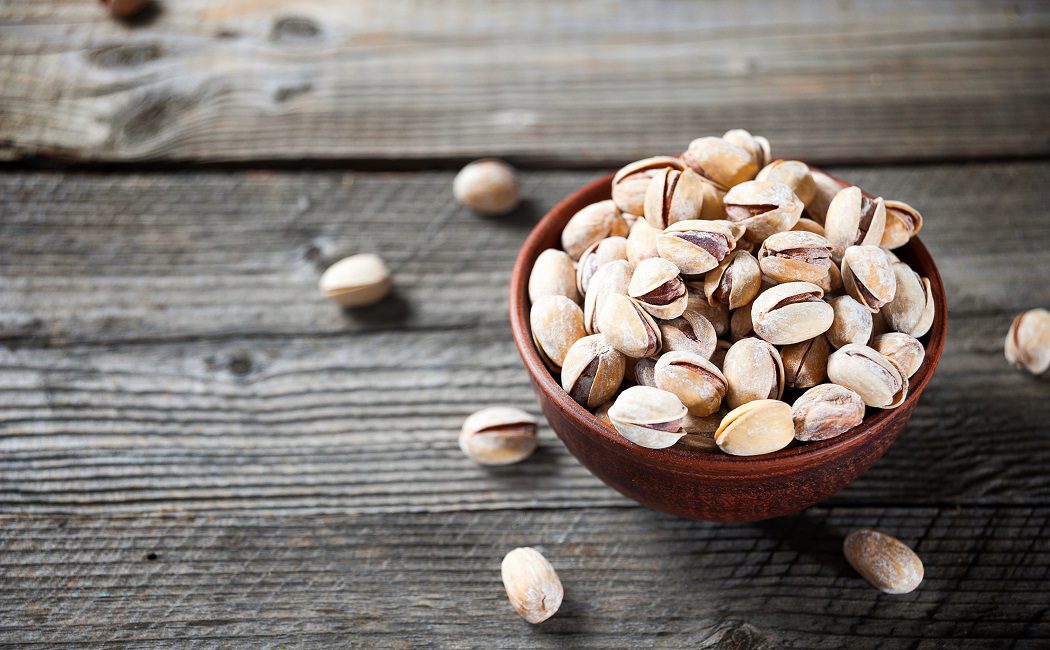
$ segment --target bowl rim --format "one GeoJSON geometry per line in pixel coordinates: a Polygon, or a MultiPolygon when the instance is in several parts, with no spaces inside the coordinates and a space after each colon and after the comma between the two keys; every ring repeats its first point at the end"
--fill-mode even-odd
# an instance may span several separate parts
{"type": "MultiPolygon", "coordinates": [[[[608,198],[612,174],[608,174],[586,184],[557,203],[533,228],[518,253],[512,272],[509,301],[510,322],[516,346],[533,383],[538,388],[583,430],[642,462],[665,470],[742,475],[773,474],[791,470],[799,465],[829,460],[854,447],[865,444],[882,430],[880,424],[900,414],[910,413],[930,380],[941,356],[947,332],[947,303],[942,279],[930,253],[916,236],[896,251],[907,251],[907,257],[913,257],[930,283],[935,299],[935,318],[930,330],[924,362],[909,380],[909,394],[897,409],[880,409],[858,426],[835,438],[792,446],[764,455],[742,456],[679,448],[651,449],[634,444],[606,425],[588,410],[570,398],[541,360],[534,346],[529,321],[530,306],[527,293],[528,278],[537,257],[546,248],[544,241],[550,238],[552,229],[561,229],[555,223],[561,215],[567,222],[569,216],[590,203],[608,198]]],[[[827,175],[845,188],[851,184],[815,168],[810,168],[827,175]]]]}

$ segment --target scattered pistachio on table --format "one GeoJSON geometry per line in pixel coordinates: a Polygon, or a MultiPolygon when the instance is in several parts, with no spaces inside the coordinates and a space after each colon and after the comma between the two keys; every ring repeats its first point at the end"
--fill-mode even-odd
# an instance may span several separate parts
{"type": "Polygon", "coordinates": [[[1050,366],[1050,311],[1039,308],[1020,313],[1012,322],[1005,343],[1005,353],[1007,360],[1017,368],[1027,370],[1030,374],[1038,375],[1045,373],[1050,366]]]}
{"type": "Polygon", "coordinates": [[[373,254],[358,254],[343,259],[330,266],[321,276],[319,286],[326,296],[345,307],[358,307],[372,305],[382,300],[390,292],[392,285],[390,272],[381,258],[373,254]]]}
{"type": "Polygon", "coordinates": [[[464,454],[479,464],[492,466],[512,464],[522,461],[534,452],[538,444],[536,420],[526,412],[513,407],[490,407],[474,413],[464,421],[459,438],[459,445],[464,454]]]}
{"type": "Polygon", "coordinates": [[[548,560],[536,549],[529,547],[520,547],[509,552],[502,561],[501,570],[502,580],[509,600],[513,608],[523,619],[532,624],[538,624],[548,619],[558,611],[564,596],[563,587],[555,570],[548,560]]]}
{"type": "Polygon", "coordinates": [[[847,560],[859,574],[873,586],[886,594],[906,594],[917,588],[924,576],[924,568],[922,562],[912,549],[893,536],[880,531],[869,529],[856,529],[849,533],[843,542],[843,551],[847,560]]]}
{"type": "Polygon", "coordinates": [[[501,215],[512,211],[519,204],[519,183],[516,170],[501,160],[485,159],[469,163],[457,174],[453,181],[453,194],[457,201],[478,213],[484,215],[501,215]]]}

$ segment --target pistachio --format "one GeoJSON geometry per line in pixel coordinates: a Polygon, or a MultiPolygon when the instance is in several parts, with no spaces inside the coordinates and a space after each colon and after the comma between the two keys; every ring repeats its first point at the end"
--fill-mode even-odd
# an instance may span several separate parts
{"type": "Polygon", "coordinates": [[[827,278],[832,263],[830,242],[822,236],[808,232],[788,231],[773,234],[764,241],[758,255],[761,272],[777,282],[786,282],[801,281],[819,284],[827,278]]]}
{"type": "Polygon", "coordinates": [[[535,345],[546,365],[553,370],[559,370],[570,347],[578,340],[587,335],[583,323],[583,312],[575,302],[563,296],[550,295],[542,297],[532,304],[530,315],[530,324],[535,345]]]}
{"type": "Polygon", "coordinates": [[[891,330],[919,337],[927,333],[932,325],[935,312],[933,297],[928,278],[922,278],[903,262],[894,262],[891,267],[895,280],[895,295],[880,310],[891,330]]]}
{"type": "Polygon", "coordinates": [[[607,401],[595,409],[594,414],[598,420],[599,420],[611,430],[615,431],[612,421],[609,416],[608,412],[614,402],[610,401],[607,401]]]}
{"type": "Polygon", "coordinates": [[[809,217],[801,217],[792,230],[793,231],[809,232],[826,238],[824,226],[809,217]]]}
{"type": "Polygon", "coordinates": [[[765,137],[759,136],[755,136],[746,130],[742,129],[733,129],[728,131],[723,135],[723,139],[744,149],[749,153],[753,162],[758,169],[765,167],[771,159],[771,150],[769,141],[765,137]]]}
{"type": "Polygon", "coordinates": [[[724,362],[726,354],[733,344],[729,341],[719,340],[716,344],[715,349],[711,356],[710,361],[720,368],[724,368],[724,362]]]}
{"type": "Polygon", "coordinates": [[[782,183],[788,186],[792,191],[806,206],[813,200],[816,189],[809,167],[805,163],[795,160],[775,160],[762,168],[754,179],[758,181],[770,181],[782,183]]]}
{"type": "Polygon", "coordinates": [[[623,381],[625,360],[623,355],[611,346],[602,334],[583,337],[572,345],[564,358],[561,375],[562,387],[575,401],[588,408],[593,408],[612,398],[623,381]]]}
{"type": "Polygon", "coordinates": [[[537,258],[529,277],[528,290],[530,300],[534,303],[543,296],[554,295],[564,296],[575,302],[580,303],[581,295],[576,285],[576,271],[572,260],[565,252],[553,248],[544,250],[537,258]]]}
{"type": "Polygon", "coordinates": [[[785,345],[808,340],[828,331],[834,319],[834,309],[827,303],[822,300],[823,292],[817,285],[806,282],[787,282],[766,290],[757,297],[752,306],[752,323],[756,334],[766,341],[775,345],[785,345]]]}
{"type": "Polygon", "coordinates": [[[1008,361],[1016,368],[1025,370],[1034,375],[1039,375],[1050,369],[1050,312],[1040,308],[1023,312],[1014,319],[1010,327],[1005,343],[1005,354],[1008,361]]]}
{"type": "Polygon", "coordinates": [[[858,425],[864,420],[865,404],[857,393],[845,387],[834,384],[823,384],[811,388],[802,394],[791,407],[795,439],[802,441],[813,441],[834,438],[858,425]]]}
{"type": "Polygon", "coordinates": [[[615,294],[626,295],[632,274],[630,264],[621,260],[617,260],[603,265],[595,272],[588,284],[588,289],[584,301],[584,327],[590,333],[597,333],[601,330],[599,322],[601,309],[607,296],[615,294]]]}
{"type": "Polygon", "coordinates": [[[677,266],[681,273],[688,276],[697,276],[714,268],[735,248],[737,241],[743,233],[742,229],[727,221],[688,220],[675,223],[666,228],[656,239],[657,249],[661,258],[668,260],[677,266]]]}
{"type": "Polygon", "coordinates": [[[479,464],[496,466],[517,463],[531,455],[537,447],[537,424],[535,418],[520,409],[511,407],[489,407],[474,413],[464,421],[459,438],[459,445],[464,454],[479,464]]]}
{"type": "Polygon", "coordinates": [[[794,439],[794,429],[790,407],[786,403],[772,399],[760,399],[745,403],[726,414],[715,434],[715,441],[719,448],[732,455],[747,456],[766,454],[782,449],[794,439]]]}
{"type": "Polygon", "coordinates": [[[811,168],[810,173],[814,183],[814,195],[812,199],[806,206],[806,214],[817,223],[826,226],[826,216],[831,202],[843,188],[842,183],[823,172],[811,168]]]}
{"type": "Polygon", "coordinates": [[[586,206],[572,217],[563,229],[561,237],[562,248],[574,260],[578,260],[585,250],[596,242],[607,237],[616,236],[628,236],[628,226],[619,209],[612,200],[605,200],[586,206]]]}
{"type": "Polygon", "coordinates": [[[613,347],[625,355],[637,358],[651,356],[660,351],[662,344],[662,335],[655,320],[645,310],[639,302],[627,296],[615,294],[605,297],[599,319],[602,332],[613,347]]]}
{"type": "Polygon", "coordinates": [[[580,294],[585,296],[591,279],[596,271],[607,262],[619,260],[627,261],[627,241],[624,237],[614,236],[597,241],[593,244],[582,254],[576,269],[576,284],[580,294]]]}
{"type": "Polygon", "coordinates": [[[636,161],[629,164],[619,170],[615,175],[612,182],[612,199],[621,210],[629,214],[639,215],[643,214],[646,191],[652,178],[667,168],[680,171],[685,168],[684,163],[678,158],[666,156],[657,156],[636,161]]]}
{"type": "Polygon", "coordinates": [[[700,214],[699,219],[710,220],[725,220],[724,202],[725,190],[718,187],[706,179],[703,179],[703,185],[702,189],[703,197],[703,201],[700,214]]]}
{"type": "Polygon", "coordinates": [[[722,409],[708,416],[696,416],[688,413],[683,420],[681,430],[684,434],[677,444],[678,448],[701,451],[708,451],[718,448],[713,438],[726,412],[722,409]]]}
{"type": "Polygon", "coordinates": [[[516,171],[505,162],[493,159],[475,161],[464,167],[456,176],[453,182],[453,193],[456,200],[462,204],[483,215],[500,215],[511,211],[519,204],[519,185],[516,171]]]}
{"type": "Polygon", "coordinates": [[[698,219],[701,213],[705,194],[704,181],[690,169],[680,170],[665,168],[654,175],[647,189],[644,202],[644,217],[653,228],[662,229],[678,221],[698,219]]]}
{"type": "Polygon", "coordinates": [[[831,382],[850,389],[860,395],[866,405],[878,408],[895,408],[904,402],[908,389],[908,379],[903,370],[896,362],[871,348],[855,344],[847,344],[829,356],[827,371],[831,382]]]}
{"type": "Polygon", "coordinates": [[[826,294],[838,293],[843,287],[842,279],[840,270],[837,265],[833,264],[828,268],[828,275],[816,284],[822,288],[826,294]]]}
{"type": "Polygon", "coordinates": [[[688,303],[687,290],[679,274],[679,269],[673,263],[661,258],[651,258],[641,262],[634,271],[628,287],[628,295],[638,301],[642,308],[657,318],[666,319],[676,318],[684,312],[688,303]]]}
{"type": "Polygon", "coordinates": [[[761,288],[761,272],[759,263],[750,253],[743,251],[733,251],[714,269],[705,274],[704,291],[710,304],[721,303],[727,305],[729,309],[736,309],[754,300],[761,288]]]}
{"type": "Polygon", "coordinates": [[[897,283],[894,270],[884,251],[876,246],[849,246],[842,255],[841,272],[843,285],[847,293],[853,297],[872,312],[877,312],[886,304],[893,300],[896,292],[897,283]]]}
{"type": "Polygon", "coordinates": [[[821,335],[808,340],[785,346],[780,351],[785,373],[785,382],[787,386],[797,388],[809,388],[820,384],[827,379],[827,363],[830,352],[830,345],[825,335],[821,335]]]}
{"type": "Polygon", "coordinates": [[[872,313],[863,305],[850,296],[844,295],[831,298],[829,302],[833,309],[834,319],[826,334],[828,340],[834,347],[839,348],[851,343],[866,345],[871,338],[873,325],[872,313]]]}
{"type": "Polygon", "coordinates": [[[869,245],[878,246],[882,240],[886,219],[886,210],[882,198],[871,199],[863,195],[862,191],[856,185],[841,189],[828,207],[826,219],[824,223],[827,239],[832,243],[834,256],[838,259],[842,256],[846,248],[856,245],[869,245]]]}
{"type": "Polygon", "coordinates": [[[795,226],[800,217],[803,207],[801,200],[783,183],[764,181],[749,181],[736,186],[728,191],[724,200],[726,214],[728,219],[745,227],[747,238],[757,244],[776,232],[789,231],[795,226]]]}
{"type": "Polygon", "coordinates": [[[543,622],[555,614],[562,603],[564,592],[559,577],[550,563],[541,553],[531,547],[521,547],[513,550],[504,557],[501,567],[501,576],[509,601],[516,612],[529,623],[536,624],[543,622]]]}
{"type": "Polygon", "coordinates": [[[669,392],[646,386],[635,386],[622,391],[609,411],[609,415],[616,429],[628,440],[640,446],[655,449],[660,449],[673,446],[684,434],[679,430],[688,411],[678,397],[669,392]]]}
{"type": "Polygon", "coordinates": [[[717,340],[717,335],[713,326],[710,321],[698,312],[687,310],[680,317],[658,323],[662,340],[662,351],[667,352],[677,351],[694,353],[708,360],[714,351],[717,340]]]}
{"type": "Polygon", "coordinates": [[[754,332],[752,317],[752,313],[754,301],[752,301],[731,312],[729,333],[731,341],[735,342],[751,336],[754,332]]]}
{"type": "Polygon", "coordinates": [[[637,219],[631,227],[627,240],[627,258],[632,268],[638,266],[643,260],[660,256],[656,246],[656,239],[661,231],[654,228],[644,219],[637,219]]]}
{"type": "Polygon", "coordinates": [[[885,226],[880,245],[888,249],[893,249],[904,245],[921,230],[923,222],[922,215],[914,208],[906,203],[887,199],[885,203],[886,219],[885,226]]]}
{"type": "Polygon", "coordinates": [[[900,366],[906,376],[910,379],[920,367],[925,357],[925,350],[921,342],[912,336],[904,333],[893,332],[880,335],[873,339],[871,345],[873,349],[894,361],[900,366]]]}
{"type": "Polygon", "coordinates": [[[705,293],[703,283],[696,281],[687,281],[688,300],[687,311],[696,312],[710,322],[714,329],[716,336],[723,336],[728,333],[730,315],[728,306],[720,303],[712,305],[708,300],[705,293]]]}
{"type": "Polygon", "coordinates": [[[695,172],[721,188],[728,189],[740,183],[753,179],[758,170],[758,166],[748,150],[722,138],[704,137],[693,140],[681,157],[684,163],[695,172]]]}
{"type": "Polygon", "coordinates": [[[918,587],[924,576],[924,567],[918,556],[907,546],[891,535],[871,529],[858,529],[850,532],[846,537],[843,544],[843,551],[847,560],[859,574],[873,586],[886,594],[902,594],[909,593],[918,587]]]}
{"type": "Polygon", "coordinates": [[[382,259],[375,254],[358,254],[343,259],[330,266],[321,276],[319,284],[321,290],[332,300],[345,307],[369,306],[379,302],[389,293],[392,286],[390,273],[382,259]]]}
{"type": "Polygon", "coordinates": [[[632,376],[636,385],[653,387],[657,387],[655,376],[656,359],[649,357],[645,357],[640,359],[634,359],[633,370],[632,376]]]}
{"type": "Polygon", "coordinates": [[[783,394],[785,378],[785,371],[780,355],[774,347],[767,342],[756,338],[745,338],[733,344],[727,352],[722,365],[722,371],[728,385],[726,398],[730,408],[736,408],[750,401],[766,399],[779,400],[783,394]]]}
{"type": "Polygon", "coordinates": [[[690,414],[698,416],[707,416],[717,412],[727,391],[727,381],[722,372],[705,357],[689,352],[667,352],[660,357],[655,366],[655,381],[658,388],[675,394],[687,408],[690,414]]]}

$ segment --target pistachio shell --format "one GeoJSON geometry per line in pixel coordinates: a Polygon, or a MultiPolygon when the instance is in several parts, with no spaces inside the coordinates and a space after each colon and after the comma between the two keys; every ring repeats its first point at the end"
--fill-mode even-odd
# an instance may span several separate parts
{"type": "Polygon", "coordinates": [[[725,190],[718,187],[706,179],[704,181],[702,189],[703,195],[703,203],[699,218],[706,220],[725,220],[724,202],[725,190]]]}
{"type": "Polygon", "coordinates": [[[530,546],[513,549],[504,558],[501,565],[501,577],[509,600],[516,612],[529,623],[536,624],[543,622],[555,614],[563,601],[563,587],[554,569],[544,556],[530,546]]]}
{"type": "Polygon", "coordinates": [[[583,337],[572,345],[564,358],[561,375],[562,387],[575,401],[588,408],[594,408],[611,398],[623,381],[625,361],[623,355],[612,347],[602,334],[583,337]]]}
{"type": "Polygon", "coordinates": [[[725,357],[732,344],[730,341],[719,340],[716,344],[715,349],[711,356],[710,361],[723,370],[725,357]]]}
{"type": "Polygon", "coordinates": [[[597,270],[590,280],[584,302],[584,326],[589,333],[598,333],[600,329],[600,311],[606,297],[615,294],[626,295],[630,281],[632,272],[630,264],[621,260],[617,260],[605,264],[597,270]]]}
{"type": "Polygon", "coordinates": [[[705,196],[705,189],[703,180],[689,168],[682,171],[667,168],[656,173],[648,186],[644,201],[644,217],[655,228],[662,229],[679,221],[698,219],[702,211],[702,207],[705,196]]]}
{"type": "Polygon", "coordinates": [[[824,237],[812,233],[797,231],[788,231],[773,234],[764,241],[758,255],[761,273],[778,282],[786,282],[801,281],[819,284],[826,278],[832,265],[831,254],[831,244],[824,237]]]}
{"type": "Polygon", "coordinates": [[[657,250],[661,258],[668,260],[676,265],[682,274],[692,276],[702,274],[716,267],[735,247],[742,230],[727,221],[690,220],[675,223],[666,228],[656,239],[657,250]]]}
{"type": "Polygon", "coordinates": [[[464,421],[459,438],[459,445],[464,454],[473,460],[484,465],[505,465],[519,462],[532,454],[538,445],[536,420],[529,414],[519,409],[511,407],[491,407],[475,412],[464,421]]]}
{"type": "Polygon", "coordinates": [[[812,199],[806,206],[806,214],[816,223],[826,226],[826,217],[830,204],[843,188],[843,184],[820,170],[811,169],[810,173],[814,183],[814,195],[812,199]]]}
{"type": "Polygon", "coordinates": [[[706,359],[710,358],[716,346],[717,336],[713,325],[704,316],[697,312],[687,310],[680,317],[659,323],[664,352],[678,351],[695,353],[706,359]]]}
{"type": "Polygon", "coordinates": [[[715,442],[725,452],[733,455],[748,456],[770,453],[786,447],[795,438],[790,406],[783,402],[770,399],[761,399],[746,403],[729,412],[723,419],[715,435],[715,442]]]}
{"type": "Polygon", "coordinates": [[[730,340],[734,342],[739,341],[750,336],[754,333],[752,317],[752,312],[754,301],[732,311],[730,319],[730,340]]]}
{"type": "Polygon", "coordinates": [[[615,428],[608,414],[609,410],[614,403],[611,401],[607,401],[595,409],[594,412],[595,417],[611,430],[615,431],[615,428]]]}
{"type": "Polygon", "coordinates": [[[904,402],[908,389],[908,379],[902,368],[894,361],[869,347],[853,344],[847,344],[831,355],[828,361],[828,376],[832,382],[850,389],[858,393],[867,405],[878,408],[895,408],[904,402]]]}
{"type": "Polygon", "coordinates": [[[662,231],[653,228],[645,219],[637,219],[631,227],[627,240],[627,259],[633,268],[638,266],[641,261],[659,256],[656,244],[657,235],[662,231]]]}
{"type": "Polygon", "coordinates": [[[658,173],[667,168],[679,170],[684,169],[684,164],[680,159],[667,156],[657,156],[636,161],[629,164],[618,171],[612,180],[612,199],[622,211],[637,215],[643,214],[645,194],[652,178],[658,173]]]}
{"type": "Polygon", "coordinates": [[[635,386],[627,389],[620,394],[609,411],[609,415],[616,429],[628,440],[640,446],[655,449],[665,448],[674,445],[684,435],[680,430],[682,422],[688,410],[674,394],[659,389],[646,386],[635,386]]]}
{"type": "Polygon", "coordinates": [[[760,169],[768,164],[771,159],[770,143],[765,137],[759,136],[755,136],[746,130],[742,129],[731,129],[723,135],[723,139],[742,148],[747,151],[756,167],[760,169]]]}
{"type": "Polygon", "coordinates": [[[846,292],[872,312],[877,312],[886,304],[893,300],[896,292],[897,282],[894,270],[883,249],[876,246],[864,246],[848,246],[842,257],[841,270],[843,286],[846,292]]]}
{"type": "Polygon", "coordinates": [[[627,241],[624,237],[614,236],[600,240],[591,245],[582,255],[576,269],[576,282],[580,295],[585,295],[590,281],[597,270],[606,263],[618,260],[627,260],[627,241]]]}
{"type": "Polygon", "coordinates": [[[1050,369],[1050,312],[1041,308],[1027,311],[1020,314],[1013,320],[1005,342],[1005,354],[1008,361],[1016,368],[1025,370],[1034,375],[1039,375],[1050,369]]]}
{"type": "Polygon", "coordinates": [[[578,260],[585,250],[599,240],[612,236],[626,236],[628,232],[628,226],[620,210],[612,200],[605,200],[586,206],[575,214],[564,227],[561,237],[562,248],[574,260],[578,260]]]}
{"type": "Polygon", "coordinates": [[[716,336],[725,336],[729,331],[730,312],[727,305],[721,304],[712,305],[707,299],[704,290],[703,284],[695,281],[691,282],[687,281],[688,300],[687,311],[696,312],[708,320],[714,328],[716,336]]]}
{"type": "Polygon", "coordinates": [[[726,189],[753,178],[758,171],[758,167],[749,151],[722,138],[710,137],[703,137],[694,140],[690,143],[687,150],[681,157],[684,163],[698,174],[711,181],[716,185],[726,189]]]}
{"type": "Polygon", "coordinates": [[[576,284],[576,271],[572,260],[565,252],[555,249],[546,249],[538,256],[529,277],[528,290],[530,301],[534,303],[541,297],[551,295],[559,295],[564,296],[575,302],[580,303],[581,295],[576,284]]]}
{"type": "Polygon", "coordinates": [[[846,295],[832,298],[827,302],[833,307],[834,319],[826,334],[828,340],[834,347],[839,348],[851,343],[866,345],[871,338],[873,325],[872,313],[863,305],[850,296],[846,295]]]}
{"type": "Polygon", "coordinates": [[[895,331],[910,334],[917,337],[924,335],[931,328],[934,312],[934,303],[928,279],[922,278],[905,263],[895,262],[891,266],[895,279],[895,296],[880,309],[885,318],[887,326],[895,331]]]}
{"type": "Polygon", "coordinates": [[[720,264],[705,275],[704,291],[710,304],[723,303],[731,309],[736,309],[754,300],[761,288],[761,272],[758,261],[749,253],[742,251],[732,251],[720,264]]]}
{"type": "Polygon", "coordinates": [[[786,345],[811,339],[827,331],[834,320],[834,309],[822,300],[823,292],[817,285],[805,282],[790,282],[775,286],[761,293],[755,300],[752,306],[752,322],[755,333],[763,339],[775,345],[786,345]]]}
{"type": "Polygon", "coordinates": [[[865,404],[857,393],[847,388],[834,384],[822,384],[809,389],[796,400],[791,409],[795,432],[795,439],[802,441],[812,441],[829,439],[840,435],[858,425],[864,420],[865,404]]]}
{"type": "Polygon", "coordinates": [[[791,230],[797,223],[804,207],[802,201],[783,183],[764,181],[749,181],[736,186],[728,191],[724,199],[725,208],[728,220],[745,226],[747,239],[757,243],[778,232],[791,230]]]}
{"type": "Polygon", "coordinates": [[[320,289],[332,300],[345,307],[356,307],[372,305],[380,301],[390,292],[392,285],[391,275],[382,259],[375,254],[358,254],[343,259],[330,266],[322,275],[319,282],[320,289]]]}
{"type": "Polygon", "coordinates": [[[678,448],[694,451],[710,451],[718,449],[713,437],[726,413],[723,409],[707,416],[696,416],[688,413],[683,420],[681,430],[684,434],[677,444],[678,448]]]}
{"type": "Polygon", "coordinates": [[[636,385],[656,387],[655,374],[656,359],[649,357],[638,359],[627,358],[634,361],[633,368],[633,378],[636,385]]]}
{"type": "Polygon", "coordinates": [[[552,295],[542,297],[533,304],[530,311],[530,325],[534,342],[541,357],[549,368],[556,371],[560,369],[565,356],[573,343],[587,335],[583,323],[583,312],[576,303],[565,297],[552,295]]]}
{"type": "Polygon", "coordinates": [[[732,345],[726,354],[722,366],[722,372],[728,383],[726,399],[730,407],[735,408],[753,400],[768,399],[779,400],[783,394],[785,380],[783,364],[780,355],[774,347],[765,341],[755,338],[745,338],[732,345]]]}
{"type": "Polygon", "coordinates": [[[808,217],[801,217],[791,231],[809,232],[826,238],[826,234],[823,225],[808,217]]]}
{"type": "Polygon", "coordinates": [[[827,379],[827,363],[831,348],[826,335],[820,335],[809,340],[785,346],[780,350],[781,357],[785,373],[785,382],[787,386],[797,388],[808,388],[820,384],[827,379]]]}
{"type": "Polygon", "coordinates": [[[891,332],[876,337],[872,340],[871,347],[875,350],[896,362],[901,368],[906,376],[910,379],[919,368],[925,357],[925,347],[915,338],[905,333],[891,332]]]}
{"type": "Polygon", "coordinates": [[[869,245],[878,246],[881,242],[885,226],[886,212],[883,200],[879,197],[873,200],[866,197],[858,187],[853,186],[841,189],[829,206],[824,224],[827,239],[832,243],[834,257],[839,260],[847,247],[857,245],[869,245]]]}
{"type": "Polygon", "coordinates": [[[850,532],[844,540],[843,551],[846,558],[856,571],[876,588],[888,594],[902,594],[911,592],[920,584],[924,576],[924,567],[918,556],[907,546],[895,538],[879,531],[867,529],[859,529],[850,532]]]}
{"type": "Polygon", "coordinates": [[[690,352],[668,352],[661,356],[655,365],[655,381],[658,388],[675,394],[693,415],[707,416],[717,412],[727,391],[727,380],[719,369],[704,357],[690,352]]]}
{"type": "Polygon", "coordinates": [[[889,200],[885,201],[886,219],[885,227],[880,244],[883,248],[893,249],[904,245],[921,230],[923,223],[922,215],[916,209],[904,202],[889,200]]]}
{"type": "Polygon", "coordinates": [[[633,273],[628,288],[628,295],[638,301],[642,308],[657,318],[669,319],[678,317],[684,312],[688,304],[688,294],[684,283],[680,277],[678,267],[663,258],[651,258],[641,262],[633,273]]]}
{"type": "Polygon", "coordinates": [[[643,308],[638,301],[620,294],[612,294],[605,298],[599,320],[603,333],[611,345],[625,355],[637,358],[651,356],[660,351],[662,344],[662,336],[655,320],[643,308]]]}
{"type": "Polygon", "coordinates": [[[754,180],[779,182],[788,186],[803,203],[808,205],[813,200],[816,188],[808,166],[803,162],[795,160],[774,160],[760,170],[754,180]]]}

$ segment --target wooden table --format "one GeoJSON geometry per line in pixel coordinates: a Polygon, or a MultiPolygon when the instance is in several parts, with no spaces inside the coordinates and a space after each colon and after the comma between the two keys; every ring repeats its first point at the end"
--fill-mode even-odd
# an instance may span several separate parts
{"type": "Polygon", "coordinates": [[[0,412],[0,641],[37,646],[452,647],[1045,647],[1050,641],[1050,385],[1007,367],[1001,342],[1016,311],[1050,304],[1050,63],[1050,12],[1041,3],[753,3],[604,2],[165,0],[128,25],[109,21],[93,0],[14,0],[0,3],[0,412]],[[485,405],[510,404],[538,412],[508,330],[506,288],[515,251],[536,219],[570,190],[632,158],[681,150],[691,138],[739,126],[770,137],[776,156],[817,163],[875,193],[911,202],[926,216],[922,239],[936,254],[950,295],[950,339],[936,377],[903,437],[866,476],[827,502],[789,519],[723,526],[681,520],[640,508],[591,477],[544,427],[540,452],[522,465],[488,471],[462,457],[455,438],[464,416],[485,405]],[[842,561],[841,538],[858,525],[886,529],[917,549],[927,577],[916,593],[894,597],[876,593],[842,561]],[[531,628],[511,612],[499,580],[499,560],[518,544],[542,547],[567,586],[565,605],[549,623],[531,628]],[[451,177],[463,161],[496,154],[523,166],[525,205],[507,218],[479,219],[451,200],[451,177]],[[318,293],[315,282],[327,264],[359,250],[380,252],[395,270],[397,294],[376,308],[345,314],[318,293]]]}

